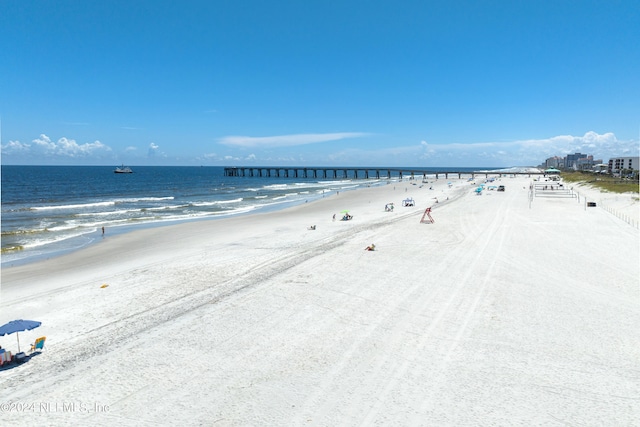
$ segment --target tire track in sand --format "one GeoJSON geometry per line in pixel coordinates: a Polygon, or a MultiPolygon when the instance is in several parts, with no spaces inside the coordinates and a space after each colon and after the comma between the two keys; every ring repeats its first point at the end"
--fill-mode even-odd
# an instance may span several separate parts
{"type": "MultiPolygon", "coordinates": [[[[304,423],[308,416],[319,413],[334,413],[338,411],[344,412],[350,407],[362,408],[367,406],[371,400],[383,401],[379,396],[359,395],[360,400],[367,399],[367,402],[352,401],[346,402],[330,397],[335,390],[337,380],[348,384],[357,384],[361,388],[372,390],[380,389],[383,385],[379,380],[391,355],[387,353],[376,358],[376,363],[364,380],[358,371],[350,369],[349,364],[367,341],[379,330],[389,330],[389,325],[395,331],[387,334],[391,337],[384,343],[395,348],[405,338],[406,326],[417,316],[429,317],[420,313],[432,310],[431,302],[446,293],[452,292],[451,288],[441,287],[425,291],[423,282],[419,282],[406,289],[400,297],[387,305],[374,322],[370,323],[351,343],[349,347],[344,349],[342,356],[324,376],[323,379],[300,407],[297,416],[291,421],[295,425],[304,423]],[[404,313],[398,317],[399,312],[404,313]]],[[[456,233],[456,242],[469,239],[478,240],[485,236],[486,241],[480,246],[486,248],[490,242],[491,233],[477,233],[477,227],[460,224],[456,227],[461,229],[463,233],[456,233]]],[[[445,274],[460,256],[454,246],[445,256],[444,261],[433,274],[445,274]]],[[[432,325],[432,329],[442,319],[455,298],[466,285],[471,272],[467,272],[464,280],[457,282],[461,284],[449,300],[432,325]]],[[[407,370],[398,368],[387,383],[389,387],[396,383],[401,375],[407,370]]],[[[351,414],[351,422],[348,417],[343,417],[345,425],[353,425],[353,419],[358,417],[358,414],[351,414]]],[[[494,229],[498,226],[498,218],[493,216],[494,229]]],[[[461,247],[463,253],[467,251],[466,244],[461,247]]],[[[459,217],[466,218],[466,214],[459,217]]]]}
{"type": "MultiPolygon", "coordinates": [[[[494,252],[502,246],[506,233],[506,228],[502,228],[497,249],[491,244],[495,242],[494,236],[501,227],[502,221],[500,215],[494,215],[488,227],[482,229],[478,237],[482,239],[480,250],[475,252],[475,258],[467,269],[461,281],[461,285],[453,291],[448,299],[417,343],[415,351],[405,358],[389,378],[383,389],[371,400],[375,403],[359,424],[365,426],[374,424],[376,418],[383,409],[392,391],[398,388],[408,370],[413,366],[421,352],[430,342],[433,334],[447,316],[457,317],[458,312],[464,307],[464,319],[457,328],[455,337],[445,357],[441,360],[435,373],[438,378],[442,379],[455,349],[466,330],[484,293],[495,263],[495,256],[489,268],[483,275],[476,288],[477,281],[472,279],[479,276],[478,271],[484,264],[485,255],[489,252],[494,252]],[[464,299],[459,304],[455,304],[460,298],[464,299]],[[474,292],[461,292],[466,289],[474,292]]],[[[427,409],[436,390],[432,390],[428,398],[424,400],[412,425],[424,423],[423,411],[427,409]]],[[[421,309],[428,309],[430,297],[422,301],[421,309]]]]}

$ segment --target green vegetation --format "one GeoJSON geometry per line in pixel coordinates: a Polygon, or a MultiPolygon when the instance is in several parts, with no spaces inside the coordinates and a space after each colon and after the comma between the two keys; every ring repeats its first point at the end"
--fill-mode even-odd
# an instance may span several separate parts
{"type": "Polygon", "coordinates": [[[615,193],[623,193],[630,192],[639,193],[640,184],[637,178],[633,179],[625,178],[623,179],[605,174],[596,174],[589,172],[567,172],[563,171],[561,174],[562,179],[567,182],[573,182],[578,184],[585,183],[604,191],[615,193]]]}

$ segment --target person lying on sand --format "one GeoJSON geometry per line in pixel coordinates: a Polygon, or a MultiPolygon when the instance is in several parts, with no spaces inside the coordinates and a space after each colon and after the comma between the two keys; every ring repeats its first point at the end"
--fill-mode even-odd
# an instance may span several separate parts
{"type": "Polygon", "coordinates": [[[366,247],[365,250],[368,251],[374,251],[375,249],[375,245],[372,243],[371,245],[366,247]]]}

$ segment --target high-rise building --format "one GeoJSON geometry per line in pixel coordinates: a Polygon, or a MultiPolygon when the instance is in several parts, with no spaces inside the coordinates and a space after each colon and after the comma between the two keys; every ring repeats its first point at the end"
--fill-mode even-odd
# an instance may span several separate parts
{"type": "Polygon", "coordinates": [[[587,157],[587,155],[584,155],[580,153],[577,153],[573,154],[568,154],[565,159],[565,167],[568,168],[574,167],[574,166],[578,160],[587,157]]]}

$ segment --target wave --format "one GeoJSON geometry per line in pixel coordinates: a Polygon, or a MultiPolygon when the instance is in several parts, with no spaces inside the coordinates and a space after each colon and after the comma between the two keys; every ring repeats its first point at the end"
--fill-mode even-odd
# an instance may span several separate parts
{"type": "Polygon", "coordinates": [[[4,237],[13,236],[26,235],[42,233],[42,232],[46,232],[46,228],[39,228],[41,229],[36,229],[26,230],[22,229],[7,231],[3,231],[1,232],[1,236],[6,236],[4,237]]]}
{"type": "Polygon", "coordinates": [[[153,201],[173,200],[174,196],[168,196],[166,197],[150,197],[128,198],[117,199],[108,201],[96,202],[77,204],[54,205],[40,206],[34,206],[27,209],[35,211],[52,210],[82,209],[94,207],[98,207],[113,206],[117,204],[130,203],[153,201]]]}
{"type": "Polygon", "coordinates": [[[318,184],[326,185],[330,186],[341,185],[346,183],[350,183],[353,181],[349,179],[347,180],[342,180],[322,181],[318,181],[318,184]]]}
{"type": "Polygon", "coordinates": [[[20,245],[12,245],[10,246],[2,247],[0,253],[5,254],[9,253],[18,252],[24,250],[24,246],[20,245]]]}
{"type": "MultiPolygon", "coordinates": [[[[141,210],[143,209],[124,209],[120,210],[100,212],[77,213],[75,216],[81,217],[102,216],[109,216],[113,215],[114,216],[132,213],[139,212],[143,211],[141,210]]],[[[149,208],[150,210],[154,208],[149,208]]]]}
{"type": "Polygon", "coordinates": [[[214,202],[214,203],[219,204],[235,203],[239,203],[239,202],[243,201],[243,198],[238,198],[236,199],[226,200],[222,200],[214,202]]]}
{"type": "Polygon", "coordinates": [[[189,207],[189,205],[183,204],[181,205],[169,205],[157,207],[144,208],[139,210],[140,212],[151,211],[161,211],[170,210],[181,209],[189,207]]]}
{"type": "Polygon", "coordinates": [[[29,242],[25,242],[22,246],[26,249],[31,249],[61,242],[67,240],[72,239],[83,236],[87,234],[95,233],[97,230],[96,228],[92,228],[87,230],[79,230],[74,233],[62,234],[58,234],[53,237],[46,237],[38,239],[33,240],[29,242]]]}
{"type": "Polygon", "coordinates": [[[190,206],[197,207],[218,206],[216,205],[230,204],[242,202],[245,199],[241,198],[236,198],[238,199],[226,200],[218,200],[207,202],[194,202],[189,205],[190,206]]]}
{"type": "Polygon", "coordinates": [[[59,225],[47,228],[46,231],[53,232],[57,232],[71,230],[75,229],[79,227],[79,224],[74,221],[68,221],[63,225],[59,225]]]}
{"type": "Polygon", "coordinates": [[[225,210],[217,211],[195,211],[187,212],[182,215],[172,215],[160,217],[154,217],[134,218],[127,220],[129,223],[136,222],[145,221],[149,223],[156,223],[176,221],[183,221],[191,219],[208,217],[213,216],[226,216],[249,212],[259,207],[258,205],[251,205],[245,207],[225,210]]]}
{"type": "Polygon", "coordinates": [[[83,209],[91,207],[110,206],[115,205],[116,201],[108,201],[104,202],[100,202],[81,204],[57,205],[32,207],[28,208],[35,211],[50,210],[79,209],[83,209]]]}
{"type": "Polygon", "coordinates": [[[238,208],[226,211],[221,211],[209,213],[209,215],[222,216],[233,215],[237,214],[244,213],[254,210],[259,207],[256,205],[251,205],[242,208],[238,208]]]}
{"type": "Polygon", "coordinates": [[[148,197],[132,198],[128,198],[116,199],[115,202],[118,203],[133,203],[141,201],[155,201],[172,200],[176,199],[172,196],[167,196],[165,197],[148,197]]]}

